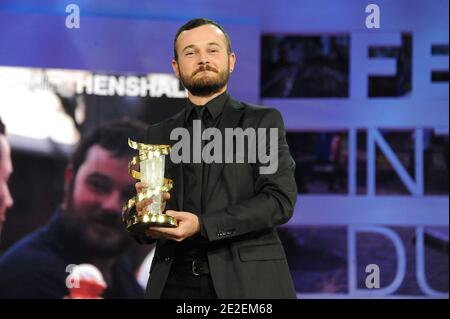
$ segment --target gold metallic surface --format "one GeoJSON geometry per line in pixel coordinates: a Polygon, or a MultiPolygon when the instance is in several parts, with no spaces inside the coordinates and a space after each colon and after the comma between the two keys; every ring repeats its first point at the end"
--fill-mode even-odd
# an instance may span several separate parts
{"type": "MultiPolygon", "coordinates": [[[[149,212],[138,212],[136,209],[136,203],[159,194],[163,192],[167,192],[171,190],[173,186],[173,180],[164,177],[164,184],[161,186],[148,188],[129,199],[122,209],[122,219],[126,228],[132,235],[140,237],[146,237],[145,232],[150,226],[167,227],[178,227],[178,221],[174,218],[163,213],[162,212],[165,207],[161,207],[161,213],[157,214],[152,214],[149,212]]],[[[139,156],[134,156],[129,163],[128,168],[129,174],[134,178],[141,181],[141,176],[140,172],[133,169],[133,167],[141,162],[153,157],[158,157],[164,155],[168,155],[170,151],[170,145],[153,145],[135,142],[128,138],[128,145],[132,148],[139,151],[139,156]]]]}

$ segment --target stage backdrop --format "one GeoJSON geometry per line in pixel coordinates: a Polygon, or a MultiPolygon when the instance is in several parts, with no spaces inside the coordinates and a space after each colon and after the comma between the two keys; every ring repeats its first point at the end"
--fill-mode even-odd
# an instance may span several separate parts
{"type": "Polygon", "coordinates": [[[10,129],[15,171],[11,184],[16,203],[9,214],[2,243],[4,249],[46,221],[61,198],[62,173],[72,146],[86,130],[106,120],[127,116],[154,123],[183,108],[183,89],[171,70],[173,36],[180,25],[191,18],[202,16],[217,20],[229,32],[238,61],[230,82],[230,92],[235,98],[278,108],[283,115],[291,151],[297,163],[296,178],[300,194],[293,219],[280,230],[299,298],[346,297],[431,297],[448,298],[448,164],[448,0],[356,1],[352,0],[218,1],[92,1],[14,1],[0,2],[0,114],[10,129]],[[30,198],[21,198],[25,185],[37,190],[30,198]],[[79,10],[79,29],[68,16],[75,14],[74,7],[79,10]]]}

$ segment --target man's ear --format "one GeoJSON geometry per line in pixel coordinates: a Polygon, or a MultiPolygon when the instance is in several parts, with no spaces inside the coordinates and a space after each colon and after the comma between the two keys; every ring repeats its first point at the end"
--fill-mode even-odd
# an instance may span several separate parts
{"type": "Polygon", "coordinates": [[[235,67],[236,60],[236,56],[234,52],[231,52],[229,56],[229,61],[230,73],[233,72],[233,71],[235,67]]]}
{"type": "Polygon", "coordinates": [[[172,61],[172,67],[173,71],[177,78],[180,78],[179,72],[178,63],[174,58],[172,61]]]}

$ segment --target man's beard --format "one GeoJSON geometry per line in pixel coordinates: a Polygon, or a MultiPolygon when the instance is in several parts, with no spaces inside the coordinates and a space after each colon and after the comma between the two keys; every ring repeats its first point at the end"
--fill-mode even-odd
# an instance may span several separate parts
{"type": "Polygon", "coordinates": [[[180,79],[185,88],[194,96],[206,97],[210,96],[215,93],[219,92],[227,83],[229,79],[230,74],[229,67],[221,71],[207,64],[208,65],[202,65],[191,74],[193,75],[186,77],[179,68],[180,79]],[[202,71],[211,71],[216,73],[216,76],[204,76],[196,77],[197,72],[198,73],[202,71]]]}
{"type": "Polygon", "coordinates": [[[66,234],[69,238],[81,251],[85,252],[85,257],[102,258],[111,258],[120,256],[132,243],[131,237],[127,234],[123,225],[120,220],[120,212],[104,212],[101,208],[77,207],[74,203],[71,197],[67,202],[66,208],[63,214],[63,221],[66,234]],[[116,238],[111,238],[111,236],[102,236],[102,233],[95,232],[96,227],[102,227],[103,231],[114,232],[116,238]]]}

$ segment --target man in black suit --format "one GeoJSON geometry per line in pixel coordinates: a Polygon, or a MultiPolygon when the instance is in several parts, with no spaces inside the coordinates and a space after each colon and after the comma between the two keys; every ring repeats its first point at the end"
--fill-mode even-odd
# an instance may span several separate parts
{"type": "MultiPolygon", "coordinates": [[[[231,50],[230,40],[221,26],[209,19],[194,19],[182,26],[175,35],[173,69],[188,91],[188,98],[186,108],[171,118],[148,128],[146,141],[151,144],[172,144],[171,159],[167,160],[165,175],[174,180],[174,188],[167,197],[167,214],[179,220],[179,226],[175,228],[152,227],[146,232],[150,239],[158,240],[146,293],[147,298],[295,298],[296,296],[285,255],[276,227],[287,222],[293,213],[297,192],[294,176],[295,165],[286,142],[284,126],[280,113],[273,109],[259,107],[236,101],[227,92],[227,83],[235,65],[236,56],[231,50]],[[226,133],[226,128],[239,128],[260,133],[259,129],[272,129],[277,133],[274,138],[258,144],[265,150],[275,145],[274,158],[278,168],[265,171],[260,157],[255,161],[224,163],[224,159],[210,163],[204,155],[199,163],[191,160],[178,163],[174,160],[180,141],[174,141],[174,133],[182,127],[193,137],[196,126],[194,120],[199,120],[203,128],[215,129],[222,134],[226,133]]],[[[136,205],[137,212],[141,214],[152,199],[146,199],[136,205]]],[[[186,155],[193,158],[198,155],[195,150],[195,141],[184,142],[183,146],[194,146],[194,151],[186,155]]],[[[139,193],[148,185],[137,183],[136,188],[139,193]]],[[[239,157],[238,151],[226,149],[226,157],[233,153],[239,157]]],[[[213,151],[222,151],[224,147],[220,146],[213,151]]],[[[247,151],[250,144],[245,144],[247,151]]]]}

